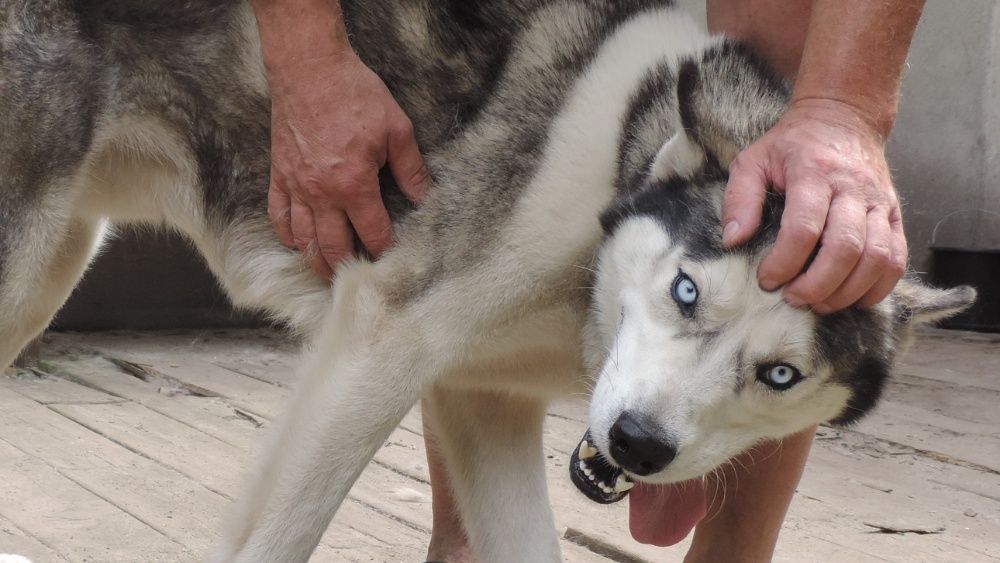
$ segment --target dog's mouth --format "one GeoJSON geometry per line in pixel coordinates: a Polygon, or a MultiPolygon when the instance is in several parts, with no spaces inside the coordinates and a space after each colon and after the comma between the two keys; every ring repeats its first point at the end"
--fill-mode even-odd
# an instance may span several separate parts
{"type": "Polygon", "coordinates": [[[610,504],[622,500],[634,486],[633,482],[625,475],[621,469],[610,464],[597,449],[588,430],[572,454],[569,471],[572,482],[584,495],[595,502],[603,504],[610,504]]]}

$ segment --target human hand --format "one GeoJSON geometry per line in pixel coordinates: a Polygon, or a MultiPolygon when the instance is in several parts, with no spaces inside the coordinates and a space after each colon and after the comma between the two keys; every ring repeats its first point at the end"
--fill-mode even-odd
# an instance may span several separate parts
{"type": "Polygon", "coordinates": [[[757,269],[760,286],[770,292],[784,285],[784,298],[794,306],[809,306],[822,315],[854,305],[873,306],[889,294],[906,269],[907,249],[899,204],[885,159],[883,137],[852,106],[833,100],[805,99],[794,102],[771,130],[737,156],[732,163],[723,205],[724,246],[745,242],[759,226],[764,198],[769,184],[785,196],[785,207],[776,243],[757,269]],[[807,270],[801,271],[818,243],[819,252],[807,270]]]}
{"type": "Polygon", "coordinates": [[[377,256],[392,244],[392,225],[381,198],[378,177],[379,169],[387,163],[402,192],[416,204],[428,189],[430,177],[417,146],[411,123],[384,84],[352,51],[343,54],[299,61],[272,71],[270,78],[272,93],[272,148],[271,179],[268,201],[268,214],[274,228],[282,242],[303,252],[316,272],[328,278],[338,264],[354,252],[352,228],[369,252],[377,256]]]}

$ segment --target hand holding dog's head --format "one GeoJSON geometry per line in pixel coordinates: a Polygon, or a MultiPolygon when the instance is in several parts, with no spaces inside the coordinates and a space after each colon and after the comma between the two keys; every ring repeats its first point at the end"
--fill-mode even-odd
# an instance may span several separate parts
{"type": "Polygon", "coordinates": [[[609,209],[601,219],[607,236],[599,256],[590,329],[589,364],[597,379],[591,409],[591,437],[598,450],[633,476],[652,482],[675,482],[701,476],[765,438],[780,438],[819,423],[852,424],[874,407],[913,326],[956,314],[973,303],[975,292],[968,287],[937,291],[911,279],[902,281],[890,297],[871,309],[853,307],[825,317],[787,304],[779,293],[760,290],[754,272],[775,238],[784,203],[776,194],[768,197],[760,232],[743,246],[724,250],[718,224],[728,165],[736,153],[773,125],[785,103],[784,92],[760,72],[738,78],[741,88],[728,87],[722,82],[747,64],[728,64],[731,57],[746,57],[723,44],[700,64],[682,63],[678,79],[678,100],[683,128],[656,154],[644,183],[609,209]],[[641,439],[642,448],[627,442],[641,439]]]}
{"type": "MultiPolygon", "coordinates": [[[[598,376],[591,407],[591,433],[600,452],[613,457],[611,431],[624,418],[641,419],[670,451],[671,462],[645,476],[650,481],[671,482],[698,477],[765,438],[780,438],[821,422],[851,424],[873,409],[913,327],[959,313],[973,302],[976,293],[966,286],[942,291],[924,286],[914,280],[902,280],[889,298],[871,309],[853,307],[825,317],[787,304],[779,293],[760,290],[754,272],[767,245],[750,245],[729,251],[722,251],[717,238],[689,224],[682,228],[663,223],[667,216],[698,220],[698,198],[668,198],[666,203],[649,208],[637,200],[636,212],[616,222],[601,251],[595,284],[590,330],[590,367],[598,376]],[[703,246],[707,239],[714,239],[714,246],[703,246]]],[[[693,186],[662,188],[681,191],[703,189],[693,186]]]]}

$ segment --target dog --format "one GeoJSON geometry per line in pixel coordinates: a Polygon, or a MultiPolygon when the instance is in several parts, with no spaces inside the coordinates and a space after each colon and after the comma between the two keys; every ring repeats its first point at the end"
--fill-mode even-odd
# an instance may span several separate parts
{"type": "Polygon", "coordinates": [[[780,225],[781,199],[769,198],[761,230],[747,245],[722,250],[718,211],[730,161],[776,122],[787,102],[787,89],[745,46],[708,36],[666,0],[342,1],[345,18],[359,56],[382,77],[411,119],[433,177],[431,194],[419,208],[408,207],[387,175],[382,186],[398,243],[378,261],[359,259],[340,267],[332,284],[313,275],[299,254],[279,244],[265,215],[269,165],[269,95],[253,13],[245,1],[5,0],[0,2],[0,242],[0,365],[8,365],[27,342],[43,330],[70,293],[113,224],[159,224],[187,235],[237,306],[262,310],[309,338],[297,394],[215,554],[215,561],[305,561],[366,463],[413,405],[426,398],[425,416],[441,445],[471,548],[481,561],[560,561],[557,533],[547,498],[541,440],[545,407],[552,398],[593,390],[590,429],[574,455],[570,476],[585,495],[601,503],[619,500],[637,483],[692,483],[762,439],[782,437],[821,422],[850,424],[872,409],[912,326],[951,315],[973,302],[973,289],[935,290],[905,279],[881,305],[820,317],[759,289],[753,273],[780,225]]]}

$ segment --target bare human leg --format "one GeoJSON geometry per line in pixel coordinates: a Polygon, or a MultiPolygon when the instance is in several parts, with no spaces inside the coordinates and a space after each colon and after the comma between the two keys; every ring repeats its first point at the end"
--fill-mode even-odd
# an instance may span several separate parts
{"type": "MultiPolygon", "coordinates": [[[[474,563],[466,534],[464,530],[447,473],[443,456],[425,417],[423,424],[428,466],[432,489],[432,534],[427,556],[428,561],[437,561],[451,563],[474,563]]],[[[422,407],[424,412],[428,412],[426,399],[422,407]]]]}
{"type": "Polygon", "coordinates": [[[685,559],[686,563],[705,562],[736,561],[749,563],[770,561],[788,508],[804,469],[815,432],[815,427],[779,441],[762,444],[749,453],[740,455],[733,466],[739,469],[725,469],[726,475],[714,474],[715,487],[708,486],[709,495],[718,490],[714,496],[725,501],[716,509],[710,508],[710,515],[697,526],[693,542],[685,559]]]}

